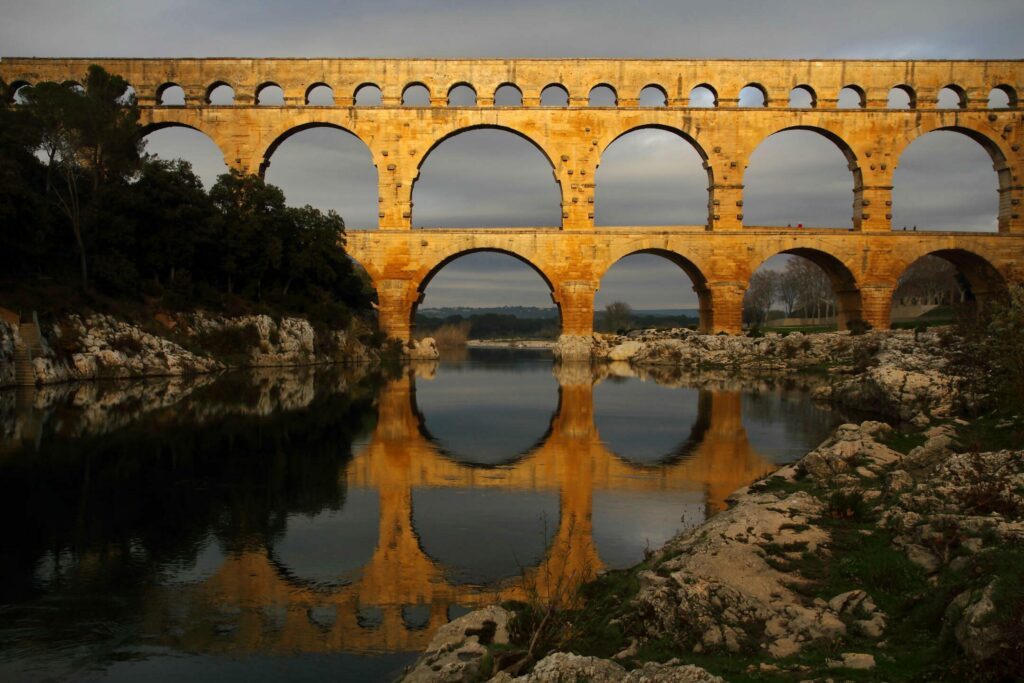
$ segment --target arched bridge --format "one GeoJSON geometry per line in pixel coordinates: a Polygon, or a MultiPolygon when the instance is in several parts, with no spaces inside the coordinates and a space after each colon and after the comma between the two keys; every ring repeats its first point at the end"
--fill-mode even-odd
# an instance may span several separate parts
{"type": "Polygon", "coordinates": [[[604,272],[621,257],[638,252],[660,253],[688,272],[698,294],[703,330],[739,332],[743,297],[750,276],[765,259],[782,252],[810,257],[830,275],[839,304],[840,326],[855,317],[888,328],[892,293],[902,271],[920,256],[935,254],[957,264],[978,299],[1024,276],[1024,219],[1021,214],[1024,126],[1018,103],[1024,84],[1023,61],[691,60],[172,59],[7,59],[0,62],[0,77],[15,87],[42,81],[79,81],[93,62],[126,78],[135,90],[147,129],[182,126],[204,131],[219,146],[229,167],[260,174],[281,142],[298,131],[323,125],[355,134],[369,149],[378,172],[379,230],[349,233],[347,250],[370,274],[379,295],[380,325],[394,337],[409,339],[415,308],[432,276],[450,260],[474,251],[506,252],[530,264],[543,277],[560,309],[564,334],[591,334],[594,296],[604,272]],[[561,194],[561,225],[528,229],[412,230],[413,188],[427,154],[449,137],[477,127],[510,131],[533,143],[547,158],[561,194]],[[688,140],[703,158],[708,178],[707,218],[703,225],[594,229],[594,177],[604,150],[619,137],[643,127],[671,131],[688,140]],[[998,234],[892,232],[892,177],[902,152],[914,140],[937,129],[958,132],[980,144],[990,155],[998,180],[998,234]],[[850,229],[766,228],[743,224],[743,176],[753,150],[771,134],[794,129],[816,132],[834,143],[848,159],[853,191],[850,229]],[[740,107],[739,92],[747,86],[760,91],[764,107],[740,107]],[[280,106],[256,106],[262,92],[273,85],[284,94],[280,106]],[[309,105],[310,92],[324,85],[333,91],[333,105],[309,105]],[[211,92],[225,84],[235,92],[233,105],[212,105],[211,92]],[[184,91],[184,106],[161,106],[162,96],[172,85],[184,91]],[[692,107],[691,92],[702,87],[715,99],[712,107],[692,107]],[[448,94],[461,87],[473,93],[471,106],[455,106],[448,94]],[[496,106],[495,92],[511,88],[518,98],[516,106],[496,106]],[[589,106],[596,87],[612,93],[611,106],[589,106]],[[887,98],[891,90],[900,90],[910,106],[890,110],[887,98]],[[810,96],[810,107],[791,108],[789,96],[796,89],[810,96]],[[357,96],[366,88],[379,91],[379,104],[363,105],[357,96]],[[640,106],[641,89],[659,94],[661,106],[640,106]],[[542,95],[553,87],[562,94],[559,106],[542,105],[542,95]],[[860,106],[839,109],[839,93],[852,92],[860,106]],[[992,90],[1000,93],[1009,106],[991,110],[987,100],[992,90]],[[953,108],[939,108],[939,92],[953,92],[953,108]],[[412,89],[425,94],[420,106],[410,106],[412,89]]]}

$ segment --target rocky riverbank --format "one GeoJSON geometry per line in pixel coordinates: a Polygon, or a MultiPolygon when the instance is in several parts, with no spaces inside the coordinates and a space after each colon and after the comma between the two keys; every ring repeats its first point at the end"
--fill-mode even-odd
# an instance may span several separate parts
{"type": "MultiPolygon", "coordinates": [[[[79,380],[195,375],[242,367],[275,367],[312,365],[330,363],[360,363],[380,360],[383,350],[374,341],[371,332],[356,325],[347,330],[318,330],[306,319],[288,317],[277,319],[264,315],[226,316],[197,312],[188,314],[159,314],[146,321],[126,321],[105,314],[71,315],[41,326],[41,348],[34,353],[32,361],[37,383],[42,385],[79,380]]],[[[0,318],[0,387],[14,384],[14,351],[20,340],[18,327],[0,318]]],[[[429,338],[403,349],[406,355],[415,358],[437,358],[437,349],[429,338]]]]}
{"type": "Polygon", "coordinates": [[[1012,415],[994,423],[957,418],[957,410],[969,406],[953,359],[957,342],[942,330],[917,334],[911,332],[770,336],[752,339],[673,331],[589,340],[588,355],[614,375],[617,364],[657,373],[681,371],[787,373],[798,367],[823,376],[816,397],[877,413],[896,426],[877,421],[843,425],[804,458],[731,495],[731,507],[672,539],[631,570],[609,573],[583,588],[576,604],[549,596],[469,614],[440,631],[405,681],[502,681],[649,680],[653,681],[1018,680],[1024,671],[1024,451],[1020,450],[1024,416],[1012,415]],[[985,445],[1009,437],[1011,449],[989,449],[985,445]]]}
{"type": "Polygon", "coordinates": [[[955,378],[950,375],[950,350],[954,343],[947,329],[917,332],[906,330],[874,331],[856,336],[848,332],[805,334],[797,332],[784,335],[770,333],[757,338],[702,334],[686,329],[636,331],[626,335],[596,335],[592,337],[561,337],[553,349],[556,358],[566,361],[582,357],[601,367],[624,363],[649,370],[666,369],[692,374],[721,373],[746,377],[781,376],[797,372],[819,374],[829,378],[815,392],[815,398],[874,413],[886,418],[925,426],[932,420],[948,418],[952,414],[955,378]]]}

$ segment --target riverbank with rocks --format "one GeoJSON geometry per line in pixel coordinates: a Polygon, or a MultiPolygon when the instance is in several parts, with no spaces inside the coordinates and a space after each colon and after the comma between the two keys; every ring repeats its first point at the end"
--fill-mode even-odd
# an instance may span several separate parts
{"type": "MultiPolygon", "coordinates": [[[[771,336],[755,339],[669,331],[586,340],[591,361],[609,370],[625,364],[659,374],[676,371],[792,373],[797,368],[823,376],[814,392],[817,398],[872,412],[884,419],[845,424],[805,457],[732,494],[729,508],[667,542],[630,570],[604,574],[572,596],[541,596],[472,613],[442,628],[404,681],[642,681],[1021,680],[1024,663],[1024,405],[1007,414],[963,418],[977,399],[966,390],[955,357],[964,351],[945,329],[940,331],[771,336]]],[[[579,351],[579,338],[559,345],[579,351]]]]}
{"type": "Polygon", "coordinates": [[[688,329],[646,330],[623,335],[595,335],[591,337],[561,337],[552,349],[555,357],[563,362],[583,358],[600,367],[624,363],[640,369],[682,371],[689,374],[722,373],[744,377],[782,376],[797,373],[820,374],[829,380],[814,391],[817,399],[920,426],[952,415],[955,379],[949,374],[950,351],[955,344],[947,327],[920,332],[905,330],[873,331],[858,335],[847,332],[804,334],[798,332],[751,337],[702,334],[688,329]]]}
{"type": "MultiPolygon", "coordinates": [[[[228,316],[196,312],[185,314],[160,313],[145,321],[130,321],[103,314],[71,315],[40,325],[40,338],[32,353],[31,366],[37,386],[86,380],[198,375],[239,368],[293,367],[339,363],[377,363],[389,350],[376,341],[372,331],[356,323],[344,330],[319,329],[305,319],[292,317],[275,318],[265,315],[228,316]]],[[[15,385],[16,349],[24,345],[18,325],[0,317],[0,387],[15,385]]],[[[433,340],[428,339],[392,351],[414,359],[438,358],[433,340]]]]}

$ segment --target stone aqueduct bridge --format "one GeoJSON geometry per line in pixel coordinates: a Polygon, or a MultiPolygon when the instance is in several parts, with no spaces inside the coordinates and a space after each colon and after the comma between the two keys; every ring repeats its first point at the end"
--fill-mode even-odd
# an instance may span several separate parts
{"type": "Polygon", "coordinates": [[[449,261],[469,252],[488,250],[508,253],[528,263],[543,277],[561,311],[564,334],[591,333],[594,295],[606,270],[620,258],[639,251],[664,255],[688,272],[698,294],[703,330],[739,332],[743,294],[752,273],[765,259],[780,252],[800,254],[820,264],[830,276],[839,301],[840,324],[857,317],[888,328],[892,291],[901,272],[918,257],[935,253],[959,266],[979,299],[1011,280],[1024,279],[1024,179],[1024,122],[1017,103],[1024,88],[1024,61],[530,60],[320,59],[8,59],[0,61],[0,78],[13,85],[81,80],[91,62],[124,76],[135,90],[147,129],[183,126],[203,131],[221,148],[227,165],[245,172],[263,172],[275,148],[295,132],[317,126],[336,127],[356,135],[370,149],[379,179],[379,230],[348,234],[348,252],[367,269],[378,292],[380,324],[392,337],[410,337],[414,310],[432,276],[449,261]],[[562,225],[536,229],[412,230],[413,188],[426,155],[447,138],[473,128],[501,128],[526,138],[547,157],[561,192],[562,225]],[[594,228],[594,176],[604,150],[621,135],[642,128],[663,128],[686,138],[703,157],[708,176],[708,211],[705,226],[594,228]],[[953,130],[974,139],[990,154],[998,179],[998,234],[892,232],[891,217],[893,175],[902,151],[915,139],[933,130],[953,130]],[[792,128],[817,132],[836,144],[848,159],[853,193],[850,229],[772,229],[743,225],[743,176],[751,153],[769,135],[792,128]],[[618,102],[612,107],[588,107],[589,91],[600,84],[614,89],[618,102]],[[477,93],[475,107],[447,106],[449,90],[467,84],[477,93]],[[494,105],[494,92],[505,83],[517,86],[523,106],[501,107],[494,105]],[[568,93],[567,107],[540,107],[541,91],[554,84],[568,93]],[[752,84],[766,96],[764,108],[739,108],[739,91],[752,84]],[[430,106],[402,106],[403,92],[413,85],[423,85],[430,95],[430,106]],[[370,83],[382,90],[381,106],[355,106],[355,92],[370,83]],[[695,86],[709,87],[717,99],[714,108],[689,107],[689,95],[695,86]],[[334,106],[308,106],[307,95],[318,84],[333,88],[334,106]],[[285,94],[283,106],[256,106],[260,90],[277,84],[285,94]],[[650,85],[663,91],[665,107],[639,107],[639,92],[650,85]],[[185,92],[185,106],[159,106],[160,95],[169,85],[179,85],[185,92]],[[210,91],[224,83],[235,89],[234,105],[210,105],[210,91]],[[887,95],[896,86],[909,94],[911,109],[887,110],[887,95]],[[788,108],[790,90],[800,87],[812,94],[812,108],[788,108]],[[839,92],[849,86],[861,97],[860,109],[837,109],[839,92]],[[948,86],[960,97],[959,109],[937,109],[937,94],[948,86]],[[988,109],[988,93],[997,87],[1009,96],[1009,109],[988,109]]]}

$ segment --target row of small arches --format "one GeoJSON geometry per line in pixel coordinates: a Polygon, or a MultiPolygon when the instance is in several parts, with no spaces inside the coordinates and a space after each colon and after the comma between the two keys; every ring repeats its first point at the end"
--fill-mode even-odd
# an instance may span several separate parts
{"type": "MultiPolygon", "coordinates": [[[[939,109],[964,109],[969,105],[966,90],[955,85],[948,85],[940,91],[935,104],[939,109]]],[[[477,107],[477,91],[468,83],[459,83],[450,88],[447,95],[447,107],[477,107]]],[[[912,109],[918,107],[918,97],[911,86],[899,85],[891,89],[888,96],[887,107],[893,109],[912,109]]],[[[703,84],[691,89],[687,106],[699,108],[711,108],[719,106],[719,95],[711,85],[703,84]]],[[[541,91],[540,107],[570,107],[570,93],[562,84],[550,84],[541,91]]],[[[431,107],[430,90],[423,83],[412,83],[403,90],[401,101],[402,106],[431,107]]],[[[619,103],[618,94],[611,85],[603,84],[591,88],[588,97],[588,107],[616,107],[619,103]]],[[[766,90],[758,84],[749,84],[739,91],[739,107],[767,107],[770,103],[766,90]]],[[[504,83],[495,90],[493,100],[495,106],[523,107],[523,93],[514,83],[504,83]]],[[[1001,85],[992,89],[986,104],[989,109],[1017,107],[1017,92],[1011,86],[1001,85]]],[[[668,107],[668,94],[661,86],[652,84],[640,89],[637,104],[642,107],[668,107]]],[[[792,108],[817,108],[818,95],[810,86],[800,85],[791,90],[786,106],[792,108]]],[[[307,88],[304,104],[316,106],[334,106],[334,90],[325,83],[317,83],[307,88]]],[[[836,108],[845,109],[866,108],[866,93],[857,86],[846,86],[838,95],[836,108]]],[[[354,94],[354,105],[359,106],[380,106],[383,101],[383,93],[377,85],[368,83],[358,87],[354,94]]],[[[257,105],[280,106],[285,103],[283,90],[277,84],[269,83],[257,88],[256,101],[257,105]]],[[[216,83],[207,91],[206,104],[229,105],[234,103],[234,90],[227,83],[216,83]]],[[[179,86],[170,83],[160,91],[160,105],[184,105],[184,92],[179,86]]]]}
{"type": "MultiPolygon", "coordinates": [[[[967,91],[952,83],[938,93],[935,104],[938,109],[966,109],[969,103],[967,91]]],[[[919,99],[914,89],[907,85],[897,85],[888,92],[887,109],[913,109],[918,107],[919,99]]],[[[753,82],[740,90],[738,102],[739,107],[765,107],[777,104],[769,100],[766,88],[753,82]]],[[[447,107],[477,107],[477,92],[469,83],[457,83],[447,93],[447,107]]],[[[1018,105],[1017,90],[1007,85],[999,85],[991,90],[986,104],[989,109],[1014,108],[1018,105]]],[[[228,106],[235,104],[236,92],[228,83],[220,81],[212,84],[206,91],[204,104],[228,106]]],[[[432,105],[429,89],[423,83],[412,83],[402,91],[401,105],[413,107],[428,107],[432,105]]],[[[588,97],[588,107],[615,107],[620,104],[616,89],[606,83],[591,88],[588,97]]],[[[701,84],[689,92],[688,107],[711,108],[719,106],[719,95],[711,85],[701,84]]],[[[810,86],[800,85],[793,88],[785,105],[790,108],[818,108],[818,95],[810,86]]],[[[540,94],[540,107],[569,107],[570,93],[562,84],[550,84],[540,94]]],[[[335,102],[333,89],[325,83],[315,83],[306,89],[304,101],[309,106],[333,106],[335,102]]],[[[849,85],[838,93],[836,107],[840,109],[866,108],[866,93],[859,86],[849,85]]],[[[640,89],[637,105],[643,107],[667,107],[669,101],[667,92],[661,86],[653,84],[640,89]]],[[[504,83],[495,90],[493,100],[494,106],[523,106],[523,93],[514,83],[504,83]]],[[[283,106],[285,102],[283,89],[275,83],[266,83],[257,88],[255,101],[260,106],[283,106]]],[[[186,104],[185,91],[179,84],[167,83],[157,89],[157,103],[162,106],[182,106],[186,104]]],[[[359,106],[381,106],[384,94],[376,84],[368,83],[358,87],[354,93],[354,105],[359,106]]],[[[16,101],[20,101],[18,93],[28,83],[17,83],[11,88],[16,101]]],[[[82,92],[81,84],[69,80],[65,85],[82,92]]]]}

